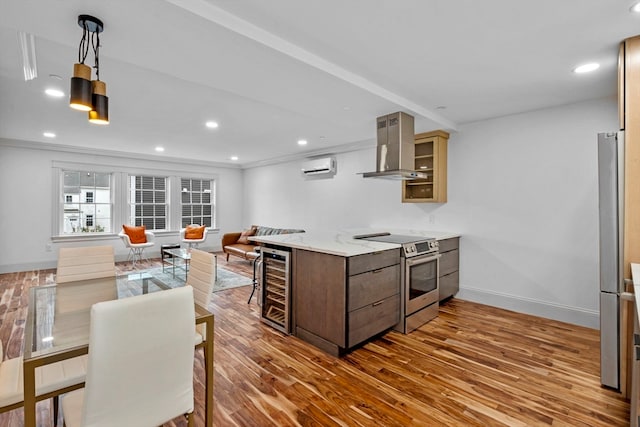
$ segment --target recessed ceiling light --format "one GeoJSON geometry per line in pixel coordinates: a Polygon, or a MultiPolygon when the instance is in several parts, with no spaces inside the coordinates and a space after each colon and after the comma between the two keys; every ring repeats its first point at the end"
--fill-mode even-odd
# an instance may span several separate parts
{"type": "Polygon", "coordinates": [[[301,139],[297,141],[298,145],[302,146],[307,145],[307,140],[301,139]]]}
{"type": "Polygon", "coordinates": [[[208,121],[205,123],[206,127],[214,129],[214,128],[218,128],[218,123],[214,121],[208,121]]]}
{"type": "Polygon", "coordinates": [[[59,98],[64,96],[65,95],[64,92],[58,89],[52,88],[48,88],[45,90],[45,94],[49,96],[59,98]]]}
{"type": "Polygon", "coordinates": [[[586,73],[591,72],[597,70],[600,66],[600,64],[596,63],[588,63],[577,67],[573,70],[576,73],[586,73]]]}
{"type": "Polygon", "coordinates": [[[56,134],[52,132],[43,132],[43,136],[49,138],[55,138],[56,136],[56,134]]]}
{"type": "Polygon", "coordinates": [[[156,152],[164,152],[165,150],[165,148],[161,146],[156,146],[155,149],[156,152]]]}
{"type": "Polygon", "coordinates": [[[633,4],[630,9],[630,12],[635,13],[640,13],[640,1],[633,4]]]}
{"type": "Polygon", "coordinates": [[[235,161],[237,161],[239,159],[238,156],[232,156],[231,155],[230,160],[235,161]]]}

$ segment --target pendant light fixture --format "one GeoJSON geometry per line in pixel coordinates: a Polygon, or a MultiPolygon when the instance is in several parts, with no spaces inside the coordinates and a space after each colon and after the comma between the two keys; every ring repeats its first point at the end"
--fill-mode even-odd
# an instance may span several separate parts
{"type": "Polygon", "coordinates": [[[91,42],[94,53],[95,66],[96,72],[96,80],[91,81],[92,91],[92,108],[88,114],[89,122],[96,124],[104,125],[109,124],[108,109],[108,98],[106,95],[106,84],[100,80],[99,71],[99,53],[100,43],[99,34],[103,29],[102,22],[97,32],[92,33],[91,42]]]}
{"type": "Polygon", "coordinates": [[[87,111],[90,123],[103,124],[109,124],[108,111],[108,99],[106,95],[106,84],[99,77],[99,53],[100,43],[99,34],[103,31],[104,27],[102,21],[97,18],[87,15],[80,15],[78,18],[78,25],[83,29],[83,33],[78,50],[78,63],[74,64],[74,73],[71,79],[70,98],[70,107],[82,111],[87,111]],[[90,47],[93,49],[94,55],[96,74],[96,80],[91,81],[91,67],[85,64],[90,47]]]}

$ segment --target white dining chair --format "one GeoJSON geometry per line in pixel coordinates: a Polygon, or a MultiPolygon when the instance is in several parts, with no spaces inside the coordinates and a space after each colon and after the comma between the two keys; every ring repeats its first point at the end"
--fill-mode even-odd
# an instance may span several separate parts
{"type": "MultiPolygon", "coordinates": [[[[41,400],[50,397],[54,397],[53,414],[54,426],[58,413],[58,394],[82,387],[86,374],[87,356],[85,355],[38,367],[35,371],[36,389],[37,400],[41,400]]],[[[18,357],[4,360],[3,347],[0,341],[0,413],[15,409],[24,406],[23,357],[18,357]]]]}
{"type": "Polygon", "coordinates": [[[78,247],[60,248],[59,250],[56,274],[56,283],[63,283],[90,279],[116,276],[114,252],[113,246],[89,246],[87,247],[78,247]]]}
{"type": "Polygon", "coordinates": [[[193,426],[193,330],[195,318],[193,287],[185,286],[179,288],[94,304],[91,311],[89,350],[85,388],[69,393],[62,398],[63,418],[67,427],[157,426],[185,414],[189,426],[193,426]]]}
{"type": "MultiPolygon", "coordinates": [[[[213,254],[197,249],[192,249],[189,274],[186,281],[186,284],[193,287],[194,291],[194,299],[197,304],[206,309],[207,309],[212,297],[216,274],[216,258],[213,254]]],[[[205,328],[205,324],[201,324],[196,327],[195,346],[201,346],[206,339],[205,328]]]]}
{"type": "Polygon", "coordinates": [[[135,267],[136,263],[142,261],[142,255],[144,250],[151,247],[155,245],[154,238],[155,240],[155,235],[149,231],[145,231],[146,241],[145,243],[132,243],[130,237],[122,230],[118,235],[122,240],[126,248],[130,249],[129,250],[127,261],[131,260],[134,267],[135,267]]]}
{"type": "Polygon", "coordinates": [[[113,246],[94,246],[86,247],[60,248],[55,281],[57,286],[55,308],[56,322],[62,314],[87,309],[96,302],[114,299],[118,296],[115,280],[116,272],[113,246]],[[105,285],[99,288],[91,285],[83,285],[78,282],[102,278],[113,278],[112,282],[105,282],[105,285]]]}

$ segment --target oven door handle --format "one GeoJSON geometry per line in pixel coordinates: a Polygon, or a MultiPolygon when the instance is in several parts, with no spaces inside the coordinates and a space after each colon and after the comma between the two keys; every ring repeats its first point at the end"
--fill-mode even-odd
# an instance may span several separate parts
{"type": "Polygon", "coordinates": [[[434,255],[425,257],[423,256],[419,256],[412,258],[407,258],[406,261],[406,265],[408,266],[412,266],[421,264],[433,261],[439,259],[441,256],[441,254],[438,254],[434,255]]]}

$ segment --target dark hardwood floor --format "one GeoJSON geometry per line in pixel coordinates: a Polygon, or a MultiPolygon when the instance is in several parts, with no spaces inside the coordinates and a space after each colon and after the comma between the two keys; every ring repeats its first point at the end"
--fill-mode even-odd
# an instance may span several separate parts
{"type": "MultiPolygon", "coordinates": [[[[408,335],[391,332],[370,342],[339,360],[291,336],[287,336],[260,322],[256,299],[247,305],[250,286],[214,293],[210,307],[215,315],[215,426],[533,426],[539,425],[578,426],[628,426],[629,406],[616,392],[602,388],[599,383],[599,331],[455,299],[442,306],[438,318],[408,335]]],[[[54,269],[0,275],[0,334],[7,358],[21,356],[28,288],[52,282],[54,269]]],[[[202,357],[199,351],[195,361],[196,426],[203,425],[202,357]]],[[[251,277],[251,263],[233,257],[228,264],[219,253],[218,265],[251,277]]],[[[22,426],[22,408],[0,415],[0,426],[22,426]]],[[[51,427],[49,401],[38,404],[40,426],[51,427]]],[[[149,260],[138,269],[160,265],[158,260],[149,260]]],[[[178,418],[165,426],[185,426],[185,422],[178,418]]],[[[130,264],[118,263],[118,271],[128,271],[130,264]]]]}

